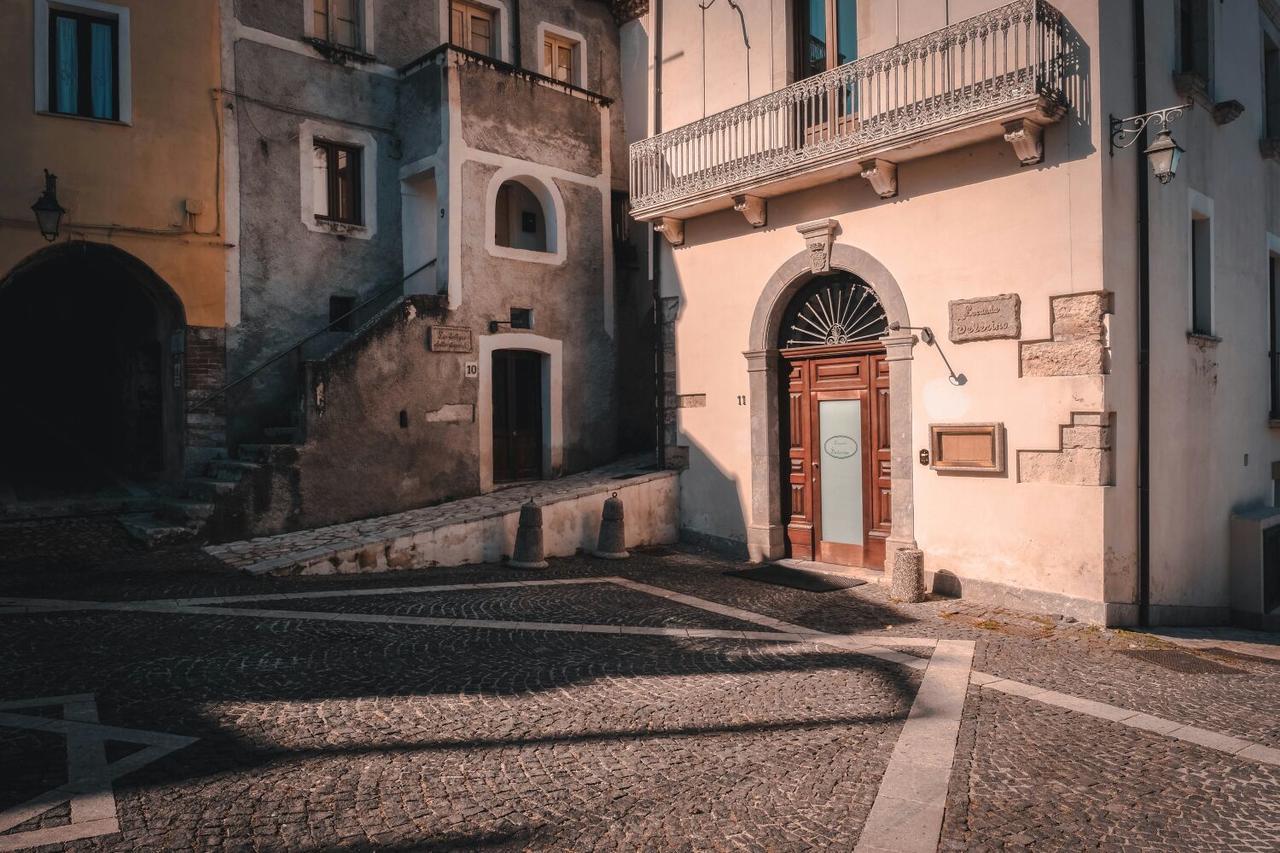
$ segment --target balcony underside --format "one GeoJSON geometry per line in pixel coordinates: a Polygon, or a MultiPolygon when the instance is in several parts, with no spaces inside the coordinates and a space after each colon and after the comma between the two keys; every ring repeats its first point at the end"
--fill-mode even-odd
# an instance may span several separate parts
{"type": "Polygon", "coordinates": [[[640,221],[667,219],[682,221],[724,209],[744,209],[746,199],[765,200],[852,177],[866,177],[876,193],[886,198],[896,194],[896,168],[899,164],[988,141],[1002,139],[1011,143],[1020,162],[1032,165],[1042,159],[1041,130],[1059,120],[1066,112],[1064,98],[1050,94],[1029,94],[1019,99],[1007,100],[984,109],[967,111],[953,118],[897,133],[891,133],[871,142],[850,140],[816,156],[809,155],[804,144],[795,147],[798,163],[758,168],[759,155],[749,155],[679,177],[674,184],[691,188],[670,193],[667,198],[650,203],[641,198],[631,214],[640,221]]]}

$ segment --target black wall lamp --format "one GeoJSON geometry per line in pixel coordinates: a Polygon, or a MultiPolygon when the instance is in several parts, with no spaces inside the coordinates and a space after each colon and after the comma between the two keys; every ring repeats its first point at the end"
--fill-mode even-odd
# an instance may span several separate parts
{"type": "Polygon", "coordinates": [[[1149,125],[1156,123],[1159,128],[1156,138],[1143,152],[1147,157],[1154,176],[1163,184],[1168,184],[1175,176],[1184,149],[1173,139],[1169,125],[1193,106],[1193,101],[1123,119],[1110,116],[1110,153],[1113,157],[1116,150],[1129,148],[1138,140],[1149,125]]]}
{"type": "Polygon", "coordinates": [[[56,190],[57,176],[44,169],[45,187],[39,199],[33,204],[31,208],[35,215],[38,227],[45,240],[49,242],[55,241],[59,235],[61,220],[66,211],[57,201],[56,190]]]}

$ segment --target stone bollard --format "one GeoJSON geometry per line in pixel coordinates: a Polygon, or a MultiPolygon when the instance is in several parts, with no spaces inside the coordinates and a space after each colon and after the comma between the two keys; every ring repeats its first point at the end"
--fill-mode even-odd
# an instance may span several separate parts
{"type": "Polygon", "coordinates": [[[624,559],[630,556],[625,547],[624,509],[623,503],[615,491],[604,503],[597,547],[593,554],[597,557],[607,559],[624,559]]]}
{"type": "Polygon", "coordinates": [[[924,583],[923,552],[918,549],[901,548],[895,551],[891,577],[891,597],[895,600],[910,603],[924,602],[926,596],[924,583]]]}
{"type": "Polygon", "coordinates": [[[548,567],[544,554],[541,508],[531,500],[521,507],[514,552],[507,564],[511,567],[525,569],[539,569],[548,567]]]}

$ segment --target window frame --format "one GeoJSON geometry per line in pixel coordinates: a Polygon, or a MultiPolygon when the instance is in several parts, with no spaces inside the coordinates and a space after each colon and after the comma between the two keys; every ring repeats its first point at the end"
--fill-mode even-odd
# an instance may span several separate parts
{"type": "Polygon", "coordinates": [[[497,12],[493,8],[463,0],[449,0],[449,18],[448,41],[453,46],[495,59],[498,38],[498,29],[497,12]],[[476,48],[471,42],[473,30],[472,21],[476,18],[486,19],[489,25],[489,51],[483,51],[476,48]],[[460,12],[464,23],[462,38],[454,31],[453,21],[455,9],[460,12]]]}
{"type": "Polygon", "coordinates": [[[132,124],[131,23],[130,10],[126,7],[93,0],[34,0],[33,54],[34,110],[38,115],[128,126],[132,124]],[[113,118],[95,117],[90,113],[55,111],[53,28],[51,24],[54,14],[91,19],[112,23],[114,47],[113,90],[115,113],[113,118]]]}
{"type": "Polygon", "coordinates": [[[551,79],[557,79],[552,70],[545,67],[545,49],[548,42],[558,42],[572,50],[572,70],[571,79],[561,82],[584,89],[590,88],[588,84],[589,79],[586,47],[587,41],[583,34],[542,20],[536,27],[536,37],[539,50],[537,60],[539,73],[551,79]]]}
{"type": "Polygon", "coordinates": [[[1179,0],[1175,10],[1175,75],[1194,75],[1200,78],[1204,86],[1206,96],[1212,97],[1214,79],[1216,50],[1216,3],[1211,0],[1179,0]],[[1194,37],[1189,34],[1185,22],[1186,17],[1196,17],[1195,12],[1199,13],[1200,25],[1204,27],[1204,57],[1188,56],[1188,40],[1194,37]],[[1188,4],[1199,4],[1199,9],[1193,9],[1190,15],[1183,13],[1188,4]],[[1203,60],[1202,67],[1199,60],[1203,60]]]}
{"type": "Polygon", "coordinates": [[[118,121],[120,105],[119,94],[119,21],[114,18],[54,7],[49,10],[49,47],[47,67],[49,78],[49,112],[58,115],[68,115],[107,121],[118,121]],[[106,25],[111,32],[112,54],[111,71],[112,75],[111,90],[112,114],[103,116],[93,115],[92,80],[92,44],[91,29],[94,24],[106,25]],[[77,79],[76,90],[76,107],[75,111],[59,109],[57,102],[57,69],[59,56],[56,21],[60,18],[72,21],[76,24],[77,79]]]}
{"type": "Polygon", "coordinates": [[[1216,333],[1215,286],[1215,232],[1212,200],[1194,190],[1189,190],[1188,241],[1187,251],[1189,288],[1188,293],[1188,338],[1193,339],[1215,341],[1221,340],[1216,333]],[[1202,327],[1197,306],[1203,306],[1207,321],[1202,327]],[[1203,271],[1203,278],[1197,275],[1197,270],[1203,271]],[[1204,230],[1197,232],[1197,225],[1204,230]]]}
{"type": "MultiPolygon", "coordinates": [[[[506,0],[461,0],[460,5],[472,7],[489,14],[493,23],[493,32],[494,50],[489,56],[495,60],[511,63],[511,41],[509,28],[510,12],[506,0]]],[[[466,46],[454,40],[452,30],[452,11],[456,0],[442,0],[437,4],[438,12],[438,21],[441,44],[448,44],[462,50],[472,50],[466,46]]]]}
{"type": "Polygon", "coordinates": [[[490,177],[486,194],[485,215],[485,249],[490,256],[514,260],[558,266],[567,261],[567,223],[564,201],[553,176],[548,169],[525,163],[526,168],[508,167],[500,169],[490,177]],[[497,241],[497,224],[498,201],[501,187],[509,181],[520,183],[536,197],[541,205],[545,238],[545,250],[533,250],[500,245],[497,241]]]}
{"type": "Polygon", "coordinates": [[[376,236],[378,228],[378,175],[379,151],[377,138],[370,132],[348,126],[328,123],[306,118],[298,124],[299,188],[299,218],[303,225],[311,232],[368,240],[376,236]],[[343,147],[360,149],[360,161],[358,171],[359,195],[355,197],[360,219],[359,225],[317,215],[315,179],[315,146],[317,141],[331,143],[343,147]]]}
{"type": "Polygon", "coordinates": [[[324,149],[326,158],[326,204],[327,214],[313,213],[318,221],[350,226],[364,226],[363,202],[364,194],[363,180],[364,152],[362,146],[318,136],[312,139],[313,157],[315,150],[324,149]],[[350,161],[346,170],[351,182],[349,195],[351,202],[351,217],[334,214],[335,201],[341,202],[341,184],[343,177],[337,163],[339,152],[346,152],[350,161]]]}
{"type": "Polygon", "coordinates": [[[332,0],[324,0],[326,7],[326,32],[322,33],[316,31],[314,5],[316,0],[302,0],[304,19],[304,33],[307,38],[317,42],[322,42],[336,50],[368,57],[373,55],[373,0],[353,0],[352,6],[357,18],[357,44],[351,47],[333,39],[333,25],[332,0]]]}

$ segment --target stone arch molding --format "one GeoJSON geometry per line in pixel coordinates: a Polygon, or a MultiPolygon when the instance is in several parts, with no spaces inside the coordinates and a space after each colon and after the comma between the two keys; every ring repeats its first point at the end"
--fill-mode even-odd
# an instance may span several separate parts
{"type": "Polygon", "coordinates": [[[544,173],[534,164],[526,164],[527,168],[507,167],[497,170],[490,179],[486,190],[485,211],[485,245],[488,255],[541,264],[560,265],[567,259],[565,203],[559,189],[552,175],[544,173]],[[501,186],[510,180],[522,184],[536,197],[541,205],[546,229],[547,251],[534,251],[497,245],[495,233],[497,198],[501,186]]]}
{"type": "MultiPolygon", "coordinates": [[[[749,377],[751,469],[751,497],[748,551],[753,562],[785,557],[784,520],[782,516],[782,462],[779,444],[781,363],[776,343],[785,311],[795,294],[815,276],[812,253],[807,249],[794,254],[775,271],[762,290],[751,321],[746,357],[749,377]]],[[[915,548],[911,410],[912,390],[911,367],[915,337],[905,331],[883,337],[890,369],[890,411],[892,507],[892,531],[886,546],[886,565],[892,565],[892,555],[898,548],[915,548]]],[[[903,290],[882,263],[862,249],[834,242],[830,247],[830,269],[851,273],[867,283],[880,301],[890,324],[911,325],[903,290]]]]}

